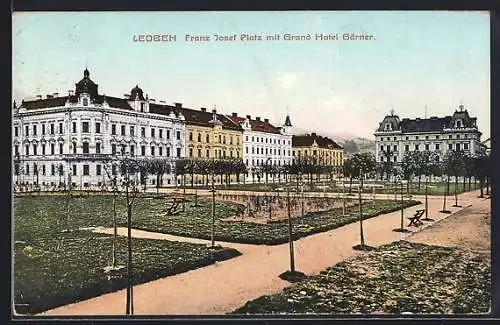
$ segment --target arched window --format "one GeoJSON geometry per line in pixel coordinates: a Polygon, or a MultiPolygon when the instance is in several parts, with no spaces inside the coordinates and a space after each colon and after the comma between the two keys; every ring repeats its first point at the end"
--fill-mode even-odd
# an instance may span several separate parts
{"type": "Polygon", "coordinates": [[[83,100],[83,106],[88,106],[88,100],[89,99],[85,98],[83,100]]]}

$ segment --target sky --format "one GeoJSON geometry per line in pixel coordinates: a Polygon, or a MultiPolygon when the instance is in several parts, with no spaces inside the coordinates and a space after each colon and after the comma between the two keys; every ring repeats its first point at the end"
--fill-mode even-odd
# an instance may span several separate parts
{"type": "Polygon", "coordinates": [[[392,110],[402,118],[409,118],[451,115],[461,102],[475,118],[485,140],[490,135],[490,25],[488,12],[431,11],[425,12],[376,12],[291,11],[287,12],[19,12],[13,13],[13,97],[18,102],[57,92],[65,96],[83,76],[83,71],[87,66],[92,80],[99,85],[99,92],[120,98],[138,84],[149,97],[172,104],[178,102],[189,108],[216,108],[218,112],[269,118],[275,125],[281,125],[289,113],[293,126],[322,134],[349,134],[374,139],[373,133],[386,114],[392,110]],[[175,41],[143,42],[133,40],[153,34],[175,36],[175,41]],[[343,33],[372,36],[370,40],[342,40],[343,33]],[[284,40],[285,34],[310,36],[310,40],[284,40]],[[338,35],[339,40],[316,40],[316,34],[338,35]],[[186,41],[186,35],[210,37],[209,41],[186,41]],[[261,36],[261,40],[240,40],[244,34],[261,36]],[[217,40],[215,35],[236,36],[234,40],[217,40]],[[280,35],[280,40],[268,40],[267,35],[280,35]]]}

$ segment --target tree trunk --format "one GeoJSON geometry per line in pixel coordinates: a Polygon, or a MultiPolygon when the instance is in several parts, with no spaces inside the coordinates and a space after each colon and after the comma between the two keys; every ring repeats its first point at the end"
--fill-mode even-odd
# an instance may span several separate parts
{"type": "Polygon", "coordinates": [[[133,302],[132,298],[133,292],[133,288],[132,257],[132,250],[131,229],[132,207],[129,201],[128,194],[128,187],[127,189],[127,241],[128,245],[127,246],[128,251],[127,274],[127,286],[126,309],[126,314],[129,315],[133,314],[133,302]]]}
{"type": "Polygon", "coordinates": [[[420,191],[421,185],[421,175],[419,175],[418,178],[418,191],[420,191]]]}
{"type": "Polygon", "coordinates": [[[287,189],[287,205],[288,223],[289,241],[290,261],[290,269],[291,273],[294,273],[295,271],[294,253],[293,240],[292,221],[291,221],[290,200],[290,194],[288,188],[287,189]]]}
{"type": "Polygon", "coordinates": [[[361,246],[365,246],[364,238],[363,225],[363,218],[362,201],[362,197],[361,193],[362,191],[362,187],[363,181],[361,175],[360,177],[360,183],[358,187],[359,207],[360,228],[360,242],[361,246]]]}
{"type": "Polygon", "coordinates": [[[114,188],[113,199],[113,233],[112,252],[112,267],[116,269],[116,248],[117,232],[116,213],[116,191],[114,188]]]}
{"type": "Polygon", "coordinates": [[[484,197],[483,186],[484,186],[483,181],[483,177],[480,177],[480,196],[478,197],[482,198],[484,197]]]}

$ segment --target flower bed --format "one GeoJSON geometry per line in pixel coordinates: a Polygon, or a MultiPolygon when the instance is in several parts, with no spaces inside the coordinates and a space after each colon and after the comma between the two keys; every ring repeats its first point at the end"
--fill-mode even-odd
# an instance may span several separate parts
{"type": "MultiPolygon", "coordinates": [[[[224,221],[224,217],[242,214],[243,207],[235,204],[224,204],[216,203],[215,239],[221,241],[242,243],[276,245],[288,242],[288,220],[283,220],[262,224],[239,221],[224,221]]],[[[160,207],[153,209],[147,214],[142,214],[134,220],[134,228],[151,231],[204,239],[210,239],[211,231],[211,219],[210,200],[200,199],[198,208],[192,203],[187,204],[186,212],[171,216],[165,214],[160,207]]],[[[311,212],[302,217],[293,218],[293,232],[295,240],[309,235],[334,229],[359,220],[358,206],[353,206],[346,209],[346,215],[342,217],[342,208],[336,208],[328,211],[316,212],[311,212]]],[[[392,200],[377,200],[363,203],[363,220],[400,209],[400,203],[392,200]]],[[[404,208],[419,204],[419,201],[404,201],[404,208]]]]}
{"type": "Polygon", "coordinates": [[[261,297],[248,302],[242,307],[234,311],[233,314],[287,314],[291,313],[308,314],[388,314],[409,312],[416,314],[453,314],[486,313],[490,310],[491,290],[491,266],[489,254],[483,253],[466,252],[456,248],[424,245],[400,241],[383,246],[372,252],[361,255],[338,264],[285,289],[279,294],[261,297]]]}

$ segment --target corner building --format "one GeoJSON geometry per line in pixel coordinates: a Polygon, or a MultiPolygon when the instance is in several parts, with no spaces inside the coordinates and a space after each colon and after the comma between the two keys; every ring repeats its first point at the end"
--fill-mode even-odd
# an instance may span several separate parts
{"type": "Polygon", "coordinates": [[[476,156],[485,153],[485,145],[481,143],[481,137],[482,133],[478,130],[476,117],[471,117],[462,104],[451,116],[409,119],[405,118],[401,119],[392,112],[384,117],[374,134],[376,146],[375,153],[377,162],[384,162],[401,163],[406,152],[415,151],[428,151],[436,154],[436,160],[442,162],[450,151],[462,151],[471,156],[476,156]]]}
{"type": "MultiPolygon", "coordinates": [[[[130,156],[138,159],[165,158],[171,165],[171,173],[164,176],[165,185],[174,185],[176,181],[173,173],[175,160],[185,156],[185,119],[181,110],[174,106],[160,105],[151,101],[137,85],[123,98],[113,97],[98,94],[98,85],[90,79],[90,73],[86,68],[83,77],[75,86],[75,91],[70,91],[68,95],[59,97],[57,93],[29,101],[23,101],[19,107],[14,102],[12,131],[14,164],[14,184],[50,190],[71,183],[74,188],[96,188],[109,181],[107,163],[112,159],[121,156],[130,156]]],[[[156,178],[152,175],[147,178],[148,185],[154,185],[156,178]]]]}

